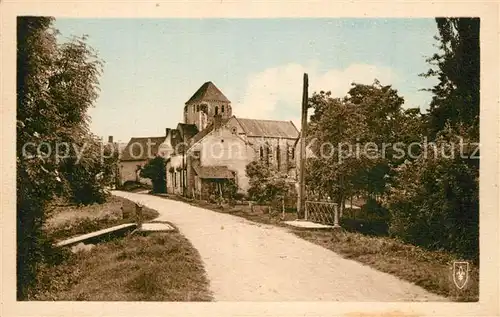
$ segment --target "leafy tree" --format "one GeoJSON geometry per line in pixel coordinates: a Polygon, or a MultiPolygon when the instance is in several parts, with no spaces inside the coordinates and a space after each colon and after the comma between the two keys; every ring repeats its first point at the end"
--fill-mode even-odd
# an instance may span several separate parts
{"type": "Polygon", "coordinates": [[[398,142],[409,140],[416,140],[419,136],[422,124],[418,109],[402,110],[404,99],[398,95],[397,91],[390,86],[383,86],[376,80],[370,85],[354,84],[344,98],[333,98],[329,92],[314,93],[310,100],[310,104],[314,111],[312,115],[308,136],[309,141],[316,140],[312,147],[315,157],[308,160],[307,165],[306,182],[309,192],[315,193],[319,198],[327,196],[333,198],[340,206],[341,214],[347,197],[358,194],[362,194],[372,197],[384,195],[388,183],[391,179],[393,167],[401,163],[395,156],[391,146],[384,150],[384,146],[398,142]],[[328,144],[331,148],[329,152],[324,150],[328,144]],[[371,152],[368,144],[374,148],[371,152]]]}
{"type": "Polygon", "coordinates": [[[479,67],[480,63],[479,44],[479,18],[436,18],[439,34],[436,38],[439,42],[438,47],[440,51],[427,60],[432,68],[422,76],[437,77],[439,83],[429,90],[434,93],[429,112],[426,116],[427,133],[437,144],[427,146],[427,154],[412,162],[401,165],[397,172],[397,179],[390,191],[387,203],[392,215],[390,232],[404,240],[430,248],[448,250],[471,259],[478,259],[479,239],[479,157],[469,157],[474,154],[475,146],[467,146],[479,141],[479,67]],[[446,155],[434,153],[435,148],[449,150],[446,155]]]}
{"type": "Polygon", "coordinates": [[[460,140],[460,136],[454,133],[450,127],[438,133],[435,146],[431,144],[427,145],[426,153],[413,162],[408,162],[399,166],[395,184],[390,188],[386,203],[391,213],[390,233],[401,238],[406,241],[432,249],[443,249],[451,251],[470,259],[477,259],[479,243],[479,171],[477,167],[477,159],[471,158],[475,150],[475,146],[466,146],[462,148],[455,146],[462,142],[469,144],[470,140],[460,140]],[[442,156],[441,149],[447,154],[442,156]],[[433,150],[438,147],[438,154],[433,150]]]}
{"type": "Polygon", "coordinates": [[[153,192],[158,193],[166,193],[166,160],[162,157],[158,156],[149,160],[145,166],[140,170],[140,176],[144,178],[150,178],[153,186],[153,192]]]}
{"type": "Polygon", "coordinates": [[[460,123],[468,126],[468,134],[475,139],[479,139],[480,61],[480,41],[479,37],[480,23],[480,18],[436,18],[439,35],[434,38],[438,41],[439,52],[427,59],[431,67],[428,72],[421,75],[427,77],[436,77],[439,83],[429,90],[434,94],[430,105],[429,122],[429,133],[431,137],[435,137],[439,131],[443,129],[448,122],[453,129],[460,123]]]}
{"type": "Polygon", "coordinates": [[[81,148],[84,153],[79,159],[74,152],[60,164],[59,170],[63,176],[63,180],[66,190],[66,196],[75,203],[80,204],[103,203],[108,195],[104,187],[114,186],[118,161],[118,151],[111,145],[106,145],[95,136],[90,134],[82,139],[83,143],[81,148]]]}
{"type": "Polygon", "coordinates": [[[47,248],[51,245],[44,237],[41,229],[45,218],[46,204],[54,195],[72,193],[64,188],[68,180],[62,172],[67,161],[55,157],[55,149],[64,142],[81,145],[88,136],[88,119],[86,112],[97,96],[98,77],[101,70],[101,62],[84,42],[85,38],[74,38],[61,45],[56,42],[57,29],[52,28],[53,18],[47,17],[20,17],[17,21],[17,143],[16,151],[17,178],[17,294],[19,299],[26,298],[28,289],[35,279],[37,263],[48,260],[47,248]]]}
{"type": "Polygon", "coordinates": [[[294,189],[292,184],[288,179],[286,174],[281,173],[271,166],[261,161],[255,161],[250,163],[246,167],[246,174],[249,179],[249,184],[248,195],[250,199],[258,202],[259,203],[274,203],[278,200],[287,195],[291,195],[291,193],[294,189]]]}

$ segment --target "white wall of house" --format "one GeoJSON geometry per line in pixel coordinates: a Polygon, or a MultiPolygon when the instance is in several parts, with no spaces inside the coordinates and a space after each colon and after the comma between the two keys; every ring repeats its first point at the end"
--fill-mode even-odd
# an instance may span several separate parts
{"type": "MultiPolygon", "coordinates": [[[[137,179],[137,167],[139,164],[142,168],[146,163],[146,159],[142,161],[121,161],[120,164],[120,172],[121,184],[123,184],[127,181],[136,181],[137,179]]],[[[143,178],[139,178],[139,182],[146,184],[151,185],[151,181],[149,179],[143,178]]]]}
{"type": "Polygon", "coordinates": [[[167,193],[182,194],[182,171],[178,171],[178,169],[183,167],[182,159],[183,159],[182,155],[172,155],[166,165],[166,173],[167,189],[167,193]],[[173,172],[170,171],[173,167],[173,172]]]}
{"type": "Polygon", "coordinates": [[[190,154],[196,151],[200,151],[200,165],[205,166],[227,166],[228,169],[235,172],[236,176],[236,182],[241,192],[246,192],[249,186],[247,177],[245,173],[246,165],[255,159],[255,152],[251,145],[247,144],[241,137],[232,133],[228,127],[222,127],[213,131],[199,142],[191,147],[188,154],[190,154]]]}

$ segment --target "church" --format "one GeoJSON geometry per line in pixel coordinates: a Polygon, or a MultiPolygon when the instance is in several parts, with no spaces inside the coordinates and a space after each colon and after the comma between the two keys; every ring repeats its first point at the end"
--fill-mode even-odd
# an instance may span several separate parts
{"type": "Polygon", "coordinates": [[[203,197],[217,190],[219,184],[230,182],[236,185],[239,192],[245,195],[249,185],[244,168],[252,161],[260,160],[295,179],[296,173],[296,146],[299,135],[299,131],[291,121],[268,120],[241,118],[233,114],[230,100],[211,82],[205,82],[186,102],[183,109],[183,122],[178,124],[176,128],[167,128],[163,136],[132,138],[121,154],[120,163],[120,176],[122,184],[127,181],[150,182],[139,177],[139,172],[149,159],[158,155],[166,158],[166,171],[167,193],[193,197],[203,197]]]}

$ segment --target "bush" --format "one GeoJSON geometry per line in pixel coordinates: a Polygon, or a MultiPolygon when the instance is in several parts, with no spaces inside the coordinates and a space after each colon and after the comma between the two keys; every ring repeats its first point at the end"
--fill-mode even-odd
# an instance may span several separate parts
{"type": "Polygon", "coordinates": [[[151,180],[153,187],[153,193],[166,193],[166,162],[164,158],[158,156],[148,161],[146,165],[141,169],[140,173],[140,177],[152,179],[151,180]]]}
{"type": "Polygon", "coordinates": [[[389,220],[389,213],[388,209],[384,207],[381,203],[376,200],[372,198],[368,198],[366,203],[361,207],[361,212],[364,216],[364,218],[369,219],[389,220]]]}
{"type": "Polygon", "coordinates": [[[406,241],[431,249],[442,249],[450,251],[470,259],[478,259],[479,249],[479,179],[478,160],[465,159],[456,154],[454,159],[441,157],[436,158],[420,159],[412,163],[405,164],[400,167],[396,186],[391,189],[390,197],[387,203],[391,213],[390,233],[406,241]]]}
{"type": "Polygon", "coordinates": [[[288,180],[286,174],[282,174],[258,160],[250,163],[246,167],[246,175],[250,178],[249,182],[250,186],[248,190],[248,195],[250,199],[260,203],[272,202],[274,205],[281,204],[282,197],[290,196],[293,195],[294,189],[292,184],[288,180]]]}

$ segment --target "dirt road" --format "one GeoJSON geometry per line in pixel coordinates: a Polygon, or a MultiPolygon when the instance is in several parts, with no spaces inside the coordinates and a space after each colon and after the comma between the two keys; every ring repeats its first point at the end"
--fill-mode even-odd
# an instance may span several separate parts
{"type": "Polygon", "coordinates": [[[216,301],[314,301],[318,300],[331,301],[444,301],[442,297],[432,294],[419,287],[351,260],[344,259],[332,251],[299,238],[283,228],[259,224],[238,217],[215,212],[183,203],[149,195],[115,191],[113,194],[142,203],[160,213],[158,220],[168,221],[176,225],[201,254],[214,296],[216,301]]]}

